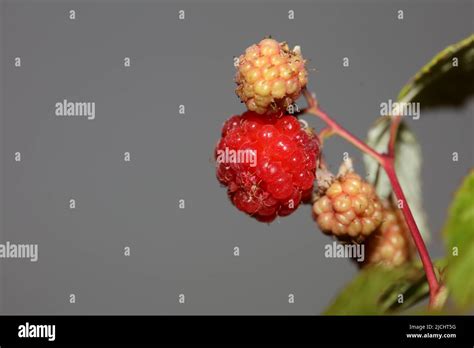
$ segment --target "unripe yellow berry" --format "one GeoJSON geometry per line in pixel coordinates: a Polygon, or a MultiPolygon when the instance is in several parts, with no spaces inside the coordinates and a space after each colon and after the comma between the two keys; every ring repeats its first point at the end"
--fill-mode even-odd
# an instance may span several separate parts
{"type": "Polygon", "coordinates": [[[239,57],[235,81],[237,84],[236,92],[242,102],[244,102],[250,110],[262,114],[285,110],[288,106],[293,104],[300,95],[307,82],[307,72],[305,68],[305,61],[299,52],[291,51],[286,43],[280,43],[273,39],[268,38],[263,40],[259,43],[251,46],[246,49],[244,54],[239,57]],[[263,99],[257,100],[257,96],[270,97],[263,99]],[[254,94],[249,93],[250,89],[254,94]]]}
{"type": "Polygon", "coordinates": [[[355,173],[351,172],[335,180],[327,189],[324,194],[313,203],[313,210],[318,225],[325,233],[334,235],[341,240],[360,243],[367,239],[379,226],[382,221],[382,206],[372,186],[355,173]]]}
{"type": "Polygon", "coordinates": [[[365,243],[366,255],[364,262],[361,266],[376,265],[381,265],[390,268],[399,266],[408,261],[412,258],[414,249],[412,241],[404,217],[398,209],[392,206],[387,202],[384,202],[382,217],[382,222],[379,228],[369,237],[365,243]]]}

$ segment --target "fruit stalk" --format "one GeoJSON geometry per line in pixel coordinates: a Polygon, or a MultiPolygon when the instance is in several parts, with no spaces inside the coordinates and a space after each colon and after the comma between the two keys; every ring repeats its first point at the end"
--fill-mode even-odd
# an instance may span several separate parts
{"type": "Polygon", "coordinates": [[[393,158],[395,155],[395,145],[398,131],[400,123],[401,123],[401,116],[394,116],[392,119],[390,127],[390,132],[388,148],[388,155],[393,158]]]}
{"type": "Polygon", "coordinates": [[[384,162],[383,166],[391,183],[394,192],[398,200],[402,201],[402,206],[401,208],[411,234],[414,241],[424,268],[430,289],[430,307],[434,306],[436,301],[436,297],[439,291],[440,286],[437,280],[434,270],[432,262],[423,239],[420,233],[405,196],[398,179],[394,166],[393,156],[388,156],[384,156],[384,162]]]}
{"type": "Polygon", "coordinates": [[[308,107],[304,112],[317,116],[325,122],[335,135],[336,133],[351,143],[360,150],[374,158],[384,169],[390,181],[395,194],[398,200],[402,201],[402,211],[407,223],[409,230],[421,259],[429,286],[430,292],[430,308],[436,307],[438,293],[440,293],[440,285],[435,274],[432,261],[422,237],[420,233],[396,174],[394,164],[395,142],[399,124],[401,119],[398,115],[393,119],[390,131],[390,138],[388,148],[388,153],[380,153],[352,134],[332,119],[332,118],[319,108],[316,98],[305,89],[303,93],[308,103],[308,107]]]}
{"type": "MultiPolygon", "coordinates": [[[[362,151],[370,155],[374,158],[381,164],[383,160],[382,155],[351,133],[341,126],[327,115],[326,113],[321,110],[317,104],[316,100],[306,89],[303,92],[308,102],[309,106],[304,112],[312,114],[318,117],[324,121],[332,131],[333,134],[337,134],[341,136],[347,140],[362,151]]],[[[328,132],[327,129],[324,131],[328,132]]]]}

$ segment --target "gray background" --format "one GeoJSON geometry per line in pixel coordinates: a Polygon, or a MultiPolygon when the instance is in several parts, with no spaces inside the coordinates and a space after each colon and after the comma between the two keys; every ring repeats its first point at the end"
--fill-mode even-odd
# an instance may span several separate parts
{"type": "MultiPolygon", "coordinates": [[[[316,91],[324,109],[362,138],[379,113],[379,103],[395,98],[405,81],[440,49],[472,33],[473,1],[407,2],[284,1],[220,2],[1,1],[1,9],[2,185],[2,242],[39,243],[39,262],[0,259],[2,314],[318,314],[357,271],[350,261],[324,258],[324,245],[331,241],[316,229],[307,205],[292,215],[270,225],[259,223],[234,209],[216,180],[211,155],[223,121],[232,114],[244,111],[233,91],[233,57],[266,35],[300,45],[311,69],[309,88],[316,91]],[[64,100],[96,102],[96,120],[55,118],[54,103],[64,100]],[[69,8],[77,11],[76,21],[66,19],[69,8]],[[123,57],[132,58],[132,68],[123,68],[123,57]],[[131,151],[132,162],[123,163],[123,152],[131,151]],[[77,209],[68,210],[69,198],[77,199],[77,209]],[[187,19],[178,22],[177,11],[185,9],[187,19]],[[16,55],[22,58],[21,70],[12,65],[16,55]],[[405,10],[405,20],[396,20],[397,9],[405,10]],[[350,68],[342,68],[342,57],[350,57],[350,68]],[[13,153],[22,152],[23,162],[14,162],[13,153]],[[186,115],[178,115],[178,104],[186,105],[186,115]],[[186,294],[186,304],[180,306],[177,294],[186,294]],[[233,246],[240,246],[241,257],[233,257],[233,246]],[[295,21],[286,18],[289,9],[296,11],[295,21]],[[77,304],[68,304],[70,293],[77,295],[77,304]],[[123,256],[123,247],[131,246],[131,257],[123,256]],[[186,199],[186,209],[179,211],[177,202],[186,199]],[[295,304],[288,304],[288,293],[295,294],[295,304]]],[[[409,120],[422,145],[424,157],[423,179],[426,208],[433,236],[429,249],[436,258],[443,254],[440,232],[452,194],[473,163],[473,101],[467,107],[423,113],[420,121],[409,120]],[[452,163],[451,152],[460,152],[460,162],[452,163]]],[[[335,169],[346,150],[355,157],[359,171],[363,167],[357,152],[341,139],[330,139],[325,154],[335,169]]]]}

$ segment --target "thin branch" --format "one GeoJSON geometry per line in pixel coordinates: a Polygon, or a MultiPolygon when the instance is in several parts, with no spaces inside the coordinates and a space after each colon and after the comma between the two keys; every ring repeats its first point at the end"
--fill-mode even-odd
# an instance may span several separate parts
{"type": "Polygon", "coordinates": [[[324,127],[318,134],[318,136],[321,146],[323,146],[325,140],[333,135],[334,135],[333,129],[332,128],[328,126],[329,127],[324,127]]]}
{"type": "Polygon", "coordinates": [[[395,116],[391,118],[390,131],[390,135],[388,147],[388,154],[391,158],[395,156],[395,147],[398,131],[401,121],[401,116],[395,116]]]}
{"type": "Polygon", "coordinates": [[[362,151],[370,155],[382,164],[383,156],[376,151],[371,147],[351,133],[337,123],[333,120],[323,111],[318,107],[308,109],[308,113],[309,112],[315,115],[324,121],[334,132],[344,138],[362,151]]]}
{"type": "Polygon", "coordinates": [[[401,208],[404,216],[419,254],[426,273],[427,280],[430,286],[430,304],[434,305],[440,286],[437,279],[432,262],[423,239],[411,211],[395,171],[393,158],[386,157],[384,168],[391,183],[394,192],[398,200],[402,201],[401,208]]]}

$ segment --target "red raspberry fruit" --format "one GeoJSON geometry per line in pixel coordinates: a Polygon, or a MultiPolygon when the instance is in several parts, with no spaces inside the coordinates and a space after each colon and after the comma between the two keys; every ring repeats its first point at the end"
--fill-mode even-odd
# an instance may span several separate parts
{"type": "Polygon", "coordinates": [[[296,117],[287,115],[271,115],[261,116],[254,112],[249,111],[240,116],[233,116],[224,123],[222,130],[222,137],[216,147],[215,156],[217,169],[216,174],[219,182],[227,187],[230,200],[238,209],[262,221],[269,222],[273,220],[278,216],[285,216],[291,214],[299,205],[301,201],[311,196],[315,175],[316,166],[319,155],[319,142],[317,136],[306,129],[302,129],[296,117]]]}
{"type": "Polygon", "coordinates": [[[258,43],[247,48],[244,54],[239,57],[239,62],[235,79],[237,85],[236,92],[240,99],[245,103],[250,111],[254,111],[260,114],[268,113],[272,113],[278,110],[284,110],[296,100],[301,94],[302,89],[307,85],[307,72],[305,68],[305,61],[299,51],[291,51],[286,43],[280,43],[273,39],[267,38],[258,43]]]}
{"type": "Polygon", "coordinates": [[[385,202],[383,214],[383,219],[382,223],[376,232],[367,239],[366,244],[366,255],[363,266],[373,265],[377,264],[389,268],[397,267],[410,260],[413,255],[414,247],[409,232],[408,227],[402,214],[399,209],[393,207],[387,202],[385,202]]]}
{"type": "Polygon", "coordinates": [[[322,231],[327,234],[331,234],[344,241],[349,241],[360,243],[364,241],[369,235],[373,233],[380,224],[382,220],[382,205],[375,193],[373,186],[362,180],[360,176],[352,172],[350,172],[334,181],[322,197],[315,201],[313,205],[313,211],[315,215],[317,223],[322,231]]]}

